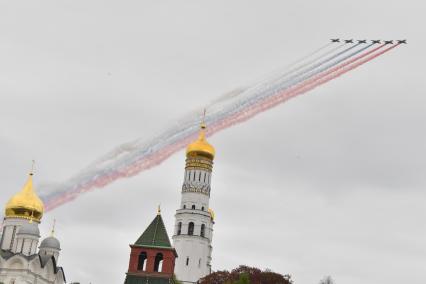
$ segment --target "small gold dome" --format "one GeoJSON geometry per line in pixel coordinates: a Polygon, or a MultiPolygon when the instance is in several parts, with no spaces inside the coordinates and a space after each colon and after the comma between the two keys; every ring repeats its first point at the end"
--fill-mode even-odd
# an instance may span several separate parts
{"type": "Polygon", "coordinates": [[[215,212],[210,208],[209,207],[208,212],[209,214],[211,219],[214,221],[215,217],[215,212]]]}
{"type": "Polygon", "coordinates": [[[202,124],[198,139],[187,146],[186,153],[188,157],[191,156],[195,156],[199,155],[208,157],[209,158],[213,159],[215,155],[215,150],[213,146],[208,143],[205,137],[205,128],[206,128],[205,124],[202,124]]]}
{"type": "Polygon", "coordinates": [[[35,192],[33,188],[32,178],[32,174],[30,174],[26,183],[21,191],[16,194],[10,199],[6,205],[5,214],[6,217],[21,218],[39,222],[43,216],[44,208],[43,202],[40,199],[35,192]]]}

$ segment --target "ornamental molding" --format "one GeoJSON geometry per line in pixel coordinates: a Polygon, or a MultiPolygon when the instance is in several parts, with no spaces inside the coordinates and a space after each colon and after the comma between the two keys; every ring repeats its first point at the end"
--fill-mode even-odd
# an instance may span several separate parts
{"type": "Polygon", "coordinates": [[[210,196],[210,185],[201,183],[184,183],[182,187],[182,193],[187,192],[192,192],[204,194],[208,196],[210,196]]]}

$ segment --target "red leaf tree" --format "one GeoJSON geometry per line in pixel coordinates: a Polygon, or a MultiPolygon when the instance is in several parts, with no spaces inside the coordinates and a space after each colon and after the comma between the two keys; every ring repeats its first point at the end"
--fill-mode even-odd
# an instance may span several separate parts
{"type": "Polygon", "coordinates": [[[240,276],[244,274],[248,276],[250,284],[292,284],[291,275],[284,275],[267,270],[262,270],[258,268],[241,265],[230,272],[225,270],[223,271],[218,271],[210,274],[199,280],[199,284],[232,284],[236,283],[240,280],[240,276]]]}

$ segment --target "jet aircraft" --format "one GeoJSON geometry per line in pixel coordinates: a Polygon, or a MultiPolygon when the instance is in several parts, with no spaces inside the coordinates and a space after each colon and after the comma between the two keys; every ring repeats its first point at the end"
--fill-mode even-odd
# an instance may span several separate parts
{"type": "Polygon", "coordinates": [[[345,40],[345,43],[353,43],[353,39],[349,39],[351,40],[345,40]]]}
{"type": "Polygon", "coordinates": [[[388,40],[386,41],[387,40],[384,41],[385,45],[389,44],[393,44],[393,40],[388,40]]]}
{"type": "Polygon", "coordinates": [[[359,44],[360,43],[366,43],[366,40],[357,40],[359,44]]]}
{"type": "Polygon", "coordinates": [[[407,40],[397,40],[398,44],[407,44],[407,40]]]}
{"type": "Polygon", "coordinates": [[[340,39],[336,38],[338,39],[331,39],[331,42],[340,42],[340,39]]]}
{"type": "Polygon", "coordinates": [[[380,44],[381,42],[381,40],[372,40],[372,43],[375,44],[380,44]]]}

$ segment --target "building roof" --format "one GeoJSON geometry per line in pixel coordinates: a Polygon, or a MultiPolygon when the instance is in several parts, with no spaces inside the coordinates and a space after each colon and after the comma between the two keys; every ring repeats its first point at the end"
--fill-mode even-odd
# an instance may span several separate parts
{"type": "Polygon", "coordinates": [[[175,283],[173,279],[171,278],[149,277],[151,276],[139,276],[135,275],[127,274],[126,279],[124,284],[173,284],[175,283]]]}
{"type": "Polygon", "coordinates": [[[201,125],[201,130],[200,128],[198,139],[194,141],[187,146],[186,152],[187,156],[195,156],[199,155],[209,157],[207,158],[213,159],[215,155],[215,150],[213,146],[207,142],[206,137],[205,128],[206,130],[206,126],[203,122],[201,125]]]}
{"type": "Polygon", "coordinates": [[[60,243],[58,239],[53,236],[49,236],[51,237],[44,238],[39,247],[42,248],[50,248],[58,250],[62,250],[60,248],[60,243]]]}
{"type": "Polygon", "coordinates": [[[6,205],[5,214],[6,217],[22,218],[35,221],[40,222],[44,212],[44,207],[43,203],[36,193],[33,187],[32,176],[31,172],[27,181],[22,190],[16,194],[10,199],[6,205]]]}
{"type": "Polygon", "coordinates": [[[151,223],[135,243],[134,245],[140,246],[151,247],[172,248],[164,223],[162,219],[161,214],[157,214],[157,215],[151,223]]]}

